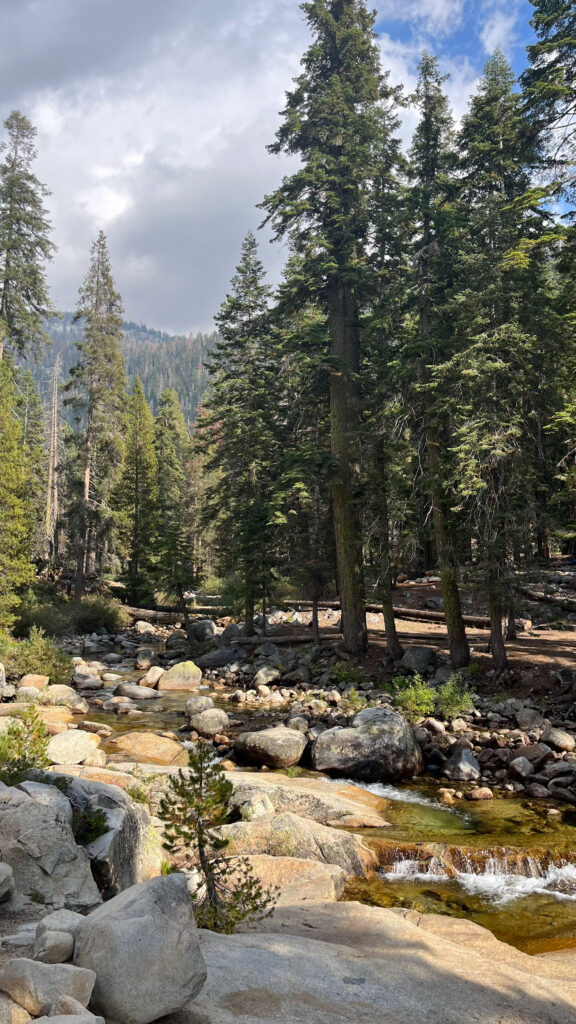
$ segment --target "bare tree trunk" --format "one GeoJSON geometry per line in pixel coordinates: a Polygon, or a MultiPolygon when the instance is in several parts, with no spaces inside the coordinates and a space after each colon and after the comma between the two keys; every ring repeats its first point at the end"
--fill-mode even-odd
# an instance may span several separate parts
{"type": "Polygon", "coordinates": [[[245,635],[250,636],[254,635],[254,590],[251,585],[247,585],[245,595],[245,635]]]}
{"type": "Polygon", "coordinates": [[[491,588],[489,596],[490,616],[490,644],[494,668],[497,674],[499,675],[507,670],[508,664],[504,640],[502,624],[503,614],[503,608],[500,593],[495,589],[491,588]]]}
{"type": "Polygon", "coordinates": [[[396,662],[400,661],[404,653],[396,628],[393,604],[392,571],[391,564],[388,507],[388,484],[384,462],[384,454],[380,448],[379,468],[378,469],[381,487],[380,500],[382,526],[381,533],[381,546],[382,550],[381,567],[381,585],[380,589],[382,601],[384,623],[388,652],[391,658],[396,662]]]}
{"type": "Polygon", "coordinates": [[[338,368],[331,371],[330,384],[331,449],[337,466],[331,485],[339,590],[342,613],[342,628],[345,649],[353,655],[361,656],[367,648],[361,529],[355,493],[359,469],[358,447],[360,400],[358,379],[360,353],[357,303],[349,287],[336,279],[329,285],[328,304],[328,322],[331,341],[331,355],[338,361],[338,368]]]}
{"type": "Polygon", "coordinates": [[[82,598],[84,590],[84,583],[85,563],[87,554],[88,512],[92,462],[92,443],[90,427],[90,422],[87,429],[86,458],[84,472],[82,506],[79,525],[79,543],[74,590],[74,601],[78,603],[82,598]]]}
{"type": "Polygon", "coordinates": [[[451,661],[454,668],[465,668],[470,663],[470,651],[463,619],[458,584],[458,578],[444,508],[444,498],[437,485],[438,460],[437,445],[429,434],[427,438],[427,449],[432,478],[433,519],[437,550],[439,573],[441,581],[451,661]]]}

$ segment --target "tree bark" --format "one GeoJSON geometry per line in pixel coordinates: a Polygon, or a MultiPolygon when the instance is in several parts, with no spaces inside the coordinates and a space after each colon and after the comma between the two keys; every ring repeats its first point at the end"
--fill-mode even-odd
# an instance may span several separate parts
{"type": "Polygon", "coordinates": [[[393,604],[392,576],[390,550],[388,503],[388,484],[384,462],[384,454],[380,448],[379,471],[381,489],[380,500],[382,525],[381,534],[381,548],[382,552],[381,565],[381,592],[384,623],[388,653],[395,662],[400,661],[404,653],[396,628],[393,604]]]}
{"type": "Polygon", "coordinates": [[[252,586],[248,584],[245,594],[245,634],[251,637],[254,633],[254,590],[252,586]]]}
{"type": "Polygon", "coordinates": [[[358,378],[360,358],[358,312],[355,298],[350,288],[336,278],[328,287],[328,321],[331,344],[331,355],[337,360],[338,366],[332,370],[330,378],[330,402],[331,450],[337,466],[331,484],[339,590],[342,610],[342,628],[345,650],[356,657],[364,654],[367,648],[367,637],[362,552],[362,540],[356,493],[359,471],[359,436],[360,399],[358,378]]]}
{"type": "Polygon", "coordinates": [[[506,671],[508,667],[508,662],[506,652],[502,625],[503,611],[502,601],[499,593],[495,590],[491,588],[489,597],[490,617],[490,644],[494,668],[498,675],[506,671]]]}
{"type": "Polygon", "coordinates": [[[444,498],[438,486],[438,455],[436,442],[428,432],[426,441],[428,458],[430,466],[432,482],[431,492],[433,511],[433,520],[436,543],[439,572],[441,582],[451,661],[454,668],[464,668],[470,663],[470,651],[462,614],[457,574],[444,507],[444,498]]]}
{"type": "Polygon", "coordinates": [[[92,462],[92,440],[89,422],[87,430],[86,457],[84,472],[82,505],[79,524],[79,543],[74,590],[74,602],[79,603],[82,598],[84,590],[84,576],[87,551],[88,511],[92,462]]]}

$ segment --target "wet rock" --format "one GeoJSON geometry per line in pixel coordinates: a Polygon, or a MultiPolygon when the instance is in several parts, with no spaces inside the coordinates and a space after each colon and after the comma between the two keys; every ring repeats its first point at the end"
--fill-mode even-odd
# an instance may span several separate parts
{"type": "Polygon", "coordinates": [[[551,794],[547,787],[535,782],[531,782],[526,787],[526,792],[528,796],[538,799],[543,799],[550,798],[551,794]]]}
{"type": "Polygon", "coordinates": [[[466,794],[466,799],[473,801],[484,801],[493,799],[494,793],[489,787],[486,786],[482,787],[477,787],[473,789],[466,794]]]}
{"type": "Polygon", "coordinates": [[[160,679],[165,673],[165,669],[157,665],[153,665],[148,670],[144,676],[139,681],[139,686],[142,686],[152,688],[156,687],[160,679]]]}
{"type": "Polygon", "coordinates": [[[192,716],[211,709],[215,706],[212,698],[208,696],[198,696],[189,698],[186,701],[185,708],[187,716],[192,716]]]}
{"type": "Polygon", "coordinates": [[[140,700],[159,699],[160,693],[156,690],[149,687],[126,682],[120,684],[115,691],[115,695],[127,697],[136,700],[140,700]]]}
{"type": "Polygon", "coordinates": [[[188,1005],[199,993],[206,979],[206,967],[200,949],[186,877],[180,873],[154,879],[121,893],[89,916],[76,934],[74,963],[95,972],[97,979],[90,1006],[108,1019],[126,1024],[149,1024],[188,1005]]]}
{"type": "Polygon", "coordinates": [[[132,761],[151,764],[184,766],[188,764],[188,757],[186,749],[179,742],[148,732],[129,732],[109,740],[115,754],[122,755],[123,761],[132,761]]]}
{"type": "Polygon", "coordinates": [[[306,738],[301,732],[280,726],[258,731],[241,733],[235,738],[235,748],[238,753],[257,763],[267,765],[271,767],[288,767],[298,763],[304,751],[307,742],[306,738]]]}
{"type": "Polygon", "coordinates": [[[157,663],[157,656],[155,651],[149,648],[139,648],[135,661],[135,669],[148,670],[157,663]]]}
{"type": "Polygon", "coordinates": [[[394,781],[411,777],[419,773],[422,767],[422,755],[408,722],[398,713],[381,709],[365,709],[382,713],[375,719],[369,719],[368,723],[350,728],[333,728],[325,730],[315,741],[312,748],[312,765],[317,770],[347,776],[369,782],[382,781],[394,781]]]}

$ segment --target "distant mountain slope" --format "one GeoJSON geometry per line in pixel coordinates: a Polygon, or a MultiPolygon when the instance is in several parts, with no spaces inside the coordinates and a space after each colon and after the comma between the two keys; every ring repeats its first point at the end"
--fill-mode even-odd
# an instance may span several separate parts
{"type": "MultiPolygon", "coordinates": [[[[128,379],[131,385],[139,375],[153,413],[157,412],[159,396],[165,388],[171,387],[178,393],[185,418],[190,423],[194,422],[199,404],[207,386],[206,360],[217,339],[217,333],[176,336],[150,328],[141,323],[125,322],[123,350],[128,379]]],[[[78,353],[75,344],[82,336],[82,326],[73,323],[73,314],[65,313],[62,319],[50,324],[48,331],[53,343],[43,354],[39,361],[26,361],[25,366],[31,370],[39,386],[43,399],[47,394],[56,358],[60,355],[61,377],[63,384],[68,378],[69,368],[77,361],[78,353]]]]}

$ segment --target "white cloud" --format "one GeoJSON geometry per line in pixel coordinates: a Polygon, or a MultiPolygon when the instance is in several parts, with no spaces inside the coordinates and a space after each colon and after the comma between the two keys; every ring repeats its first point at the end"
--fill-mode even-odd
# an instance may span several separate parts
{"type": "Polygon", "coordinates": [[[483,5],[479,30],[480,39],[486,53],[491,54],[497,49],[501,50],[508,55],[517,40],[517,29],[520,10],[518,0],[488,0],[483,5]]]}
{"type": "Polygon", "coordinates": [[[380,17],[393,21],[405,21],[416,22],[423,31],[431,35],[439,37],[449,35],[460,27],[462,20],[464,8],[464,0],[403,0],[377,0],[377,9],[380,17]]]}

